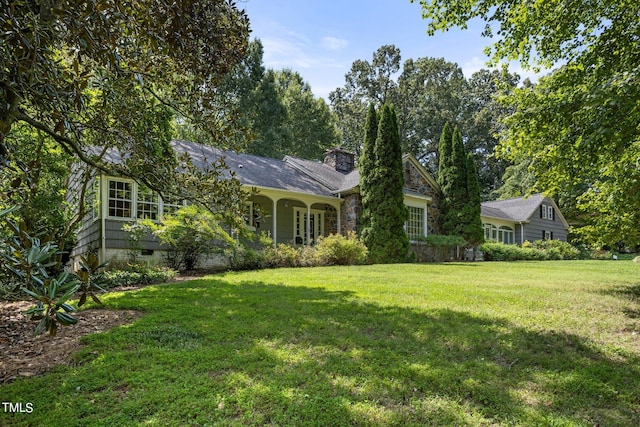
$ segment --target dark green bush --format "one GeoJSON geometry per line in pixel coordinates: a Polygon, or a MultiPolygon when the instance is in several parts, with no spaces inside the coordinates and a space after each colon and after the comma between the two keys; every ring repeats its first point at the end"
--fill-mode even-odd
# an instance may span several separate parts
{"type": "Polygon", "coordinates": [[[558,240],[537,240],[532,243],[533,248],[548,252],[548,259],[558,259],[571,260],[580,258],[580,250],[570,244],[570,243],[558,240]]]}
{"type": "Polygon", "coordinates": [[[137,265],[127,266],[127,269],[106,271],[101,273],[96,274],[96,281],[103,288],[110,288],[124,286],[138,286],[154,284],[166,282],[172,279],[176,276],[177,272],[172,269],[164,267],[153,267],[137,265]]]}
{"type": "Polygon", "coordinates": [[[543,260],[548,259],[544,252],[530,247],[520,247],[516,245],[511,245],[493,242],[488,242],[481,245],[480,248],[483,253],[484,260],[489,261],[505,261],[528,260],[543,260]]]}

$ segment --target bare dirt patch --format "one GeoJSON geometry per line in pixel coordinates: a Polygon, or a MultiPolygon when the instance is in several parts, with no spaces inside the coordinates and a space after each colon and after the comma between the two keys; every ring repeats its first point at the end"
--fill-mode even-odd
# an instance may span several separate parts
{"type": "Polygon", "coordinates": [[[0,377],[0,383],[10,382],[19,377],[28,377],[41,374],[55,366],[69,363],[70,356],[81,347],[80,338],[89,334],[105,331],[114,327],[131,323],[143,313],[131,310],[115,310],[91,309],[73,314],[79,320],[76,325],[69,327],[59,327],[57,335],[53,337],[47,333],[34,337],[36,323],[29,320],[22,312],[34,305],[29,301],[1,301],[0,306],[0,377]]]}

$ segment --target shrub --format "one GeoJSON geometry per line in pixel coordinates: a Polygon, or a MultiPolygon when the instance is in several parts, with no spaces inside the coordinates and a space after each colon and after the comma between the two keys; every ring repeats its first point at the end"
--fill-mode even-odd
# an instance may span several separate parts
{"type": "Polygon", "coordinates": [[[547,251],[549,259],[560,259],[569,260],[578,259],[580,256],[580,250],[571,245],[570,243],[558,240],[538,240],[533,242],[532,246],[536,249],[547,251]]]}
{"type": "Polygon", "coordinates": [[[181,208],[173,215],[166,215],[160,225],[148,220],[141,222],[152,231],[160,240],[162,245],[167,246],[166,259],[168,267],[179,270],[192,270],[198,267],[201,261],[210,254],[223,252],[225,248],[237,244],[221,226],[222,218],[194,205],[181,208]]]}
{"type": "Polygon", "coordinates": [[[339,234],[333,234],[327,237],[319,239],[316,249],[316,255],[317,263],[321,265],[354,265],[366,263],[368,251],[365,245],[359,240],[354,232],[351,232],[345,237],[339,234]]]}
{"type": "Polygon", "coordinates": [[[174,278],[177,274],[176,270],[164,267],[152,267],[140,265],[129,265],[126,269],[112,270],[96,274],[95,281],[100,284],[102,288],[110,288],[124,286],[136,286],[147,285],[166,282],[174,278]]]}
{"type": "Polygon", "coordinates": [[[488,242],[481,245],[480,248],[483,253],[484,260],[489,261],[504,261],[527,260],[543,260],[547,258],[544,252],[530,247],[519,247],[515,245],[511,245],[493,242],[488,242]]]}
{"type": "Polygon", "coordinates": [[[273,267],[297,267],[301,266],[301,249],[282,243],[275,248],[272,247],[265,249],[265,261],[268,266],[273,267]]]}

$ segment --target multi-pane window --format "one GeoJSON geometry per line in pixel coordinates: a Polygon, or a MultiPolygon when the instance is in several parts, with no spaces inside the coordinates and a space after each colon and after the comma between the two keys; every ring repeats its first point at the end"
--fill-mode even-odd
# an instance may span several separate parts
{"type": "MultiPolygon", "coordinates": [[[[307,243],[306,239],[307,235],[307,220],[308,218],[306,209],[298,208],[294,208],[294,235],[296,244],[303,244],[307,243]]],[[[309,218],[309,231],[310,243],[315,243],[319,237],[324,235],[324,211],[318,210],[311,210],[311,215],[309,218]]]]}
{"type": "Polygon", "coordinates": [[[163,214],[166,215],[171,215],[175,214],[176,211],[184,206],[184,202],[180,201],[173,199],[173,200],[168,198],[166,199],[163,198],[163,214]]]}
{"type": "Polygon", "coordinates": [[[505,226],[501,226],[498,230],[498,241],[503,243],[506,244],[514,244],[515,241],[514,236],[514,231],[512,228],[505,226]]]}
{"type": "Polygon", "coordinates": [[[145,219],[157,220],[159,211],[158,194],[155,192],[141,185],[138,186],[137,201],[137,213],[136,211],[137,218],[145,219]]]}
{"type": "Polygon", "coordinates": [[[109,180],[108,197],[108,214],[110,217],[125,218],[132,218],[132,213],[133,195],[131,182],[113,180],[109,180]]]}
{"type": "Polygon", "coordinates": [[[549,205],[541,205],[541,215],[542,219],[553,220],[554,220],[554,210],[553,206],[549,205]]]}
{"type": "MultiPolygon", "coordinates": [[[[184,202],[161,199],[158,193],[153,191],[142,185],[139,185],[134,182],[114,179],[108,179],[108,198],[107,202],[108,210],[107,216],[111,218],[133,219],[138,218],[142,219],[147,218],[155,221],[160,219],[161,215],[173,214],[180,208],[184,206],[184,202]]],[[[99,180],[95,187],[99,189],[99,180]]]]}
{"type": "Polygon", "coordinates": [[[409,215],[406,224],[406,231],[407,235],[410,240],[417,240],[425,236],[424,229],[424,208],[408,206],[408,211],[409,215]]]}
{"type": "Polygon", "coordinates": [[[484,230],[484,236],[486,240],[493,240],[501,243],[508,244],[515,244],[515,234],[513,229],[507,226],[502,226],[498,227],[492,224],[485,223],[483,224],[484,230]]]}

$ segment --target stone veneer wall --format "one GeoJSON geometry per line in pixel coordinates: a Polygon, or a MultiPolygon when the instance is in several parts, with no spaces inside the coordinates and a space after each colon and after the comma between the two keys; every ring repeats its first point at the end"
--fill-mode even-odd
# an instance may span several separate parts
{"type": "Polygon", "coordinates": [[[324,235],[327,236],[338,233],[338,223],[337,210],[332,206],[327,204],[325,207],[325,218],[324,231],[324,235]]]}
{"type": "Polygon", "coordinates": [[[439,231],[438,221],[439,211],[440,195],[439,191],[432,186],[408,160],[403,165],[405,183],[404,188],[413,192],[432,197],[432,200],[428,207],[427,226],[427,234],[437,234],[439,231]]]}
{"type": "Polygon", "coordinates": [[[352,231],[358,233],[359,231],[360,221],[362,213],[362,201],[359,193],[352,194],[344,195],[344,203],[341,210],[341,234],[345,235],[352,231]]]}

